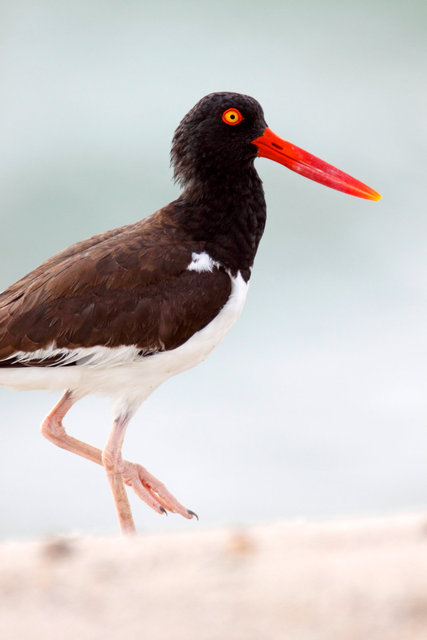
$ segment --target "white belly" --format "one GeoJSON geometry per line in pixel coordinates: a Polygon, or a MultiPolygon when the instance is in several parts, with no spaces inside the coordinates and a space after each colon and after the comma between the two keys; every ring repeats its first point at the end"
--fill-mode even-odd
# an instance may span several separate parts
{"type": "Polygon", "coordinates": [[[205,327],[196,333],[184,344],[173,350],[161,352],[145,357],[138,357],[138,349],[134,347],[121,347],[115,348],[99,347],[75,349],[72,353],[74,359],[81,359],[86,355],[91,357],[90,363],[81,365],[58,367],[28,367],[5,369],[0,369],[0,385],[18,390],[41,389],[58,390],[73,389],[79,397],[91,393],[97,393],[110,396],[117,401],[137,406],[158,386],[165,380],[202,362],[224,337],[237,319],[243,308],[246,297],[248,285],[239,274],[233,279],[230,297],[218,315],[205,327]]]}

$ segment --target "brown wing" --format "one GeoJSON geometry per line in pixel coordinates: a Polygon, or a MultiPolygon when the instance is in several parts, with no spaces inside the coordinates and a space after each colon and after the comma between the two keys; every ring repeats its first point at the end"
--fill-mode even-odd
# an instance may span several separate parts
{"type": "Polygon", "coordinates": [[[204,251],[204,243],[189,241],[174,225],[166,207],[144,221],[103,234],[77,244],[51,258],[5,291],[0,296],[0,358],[10,358],[16,351],[32,352],[55,343],[57,348],[134,345],[143,350],[154,350],[172,349],[182,344],[196,331],[207,325],[225,304],[230,294],[231,285],[229,276],[221,269],[201,273],[186,270],[194,252],[204,251]]]}

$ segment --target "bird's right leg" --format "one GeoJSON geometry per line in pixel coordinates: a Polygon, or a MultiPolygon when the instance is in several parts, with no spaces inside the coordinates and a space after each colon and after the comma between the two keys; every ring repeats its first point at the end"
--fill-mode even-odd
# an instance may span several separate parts
{"type": "Polygon", "coordinates": [[[115,419],[110,436],[104,451],[75,438],[67,434],[62,423],[65,416],[72,406],[80,397],[68,389],[43,422],[41,428],[42,435],[59,447],[86,458],[106,468],[119,516],[122,532],[133,533],[135,530],[124,484],[132,487],[139,497],[158,513],[164,513],[168,511],[178,513],[186,518],[198,517],[194,513],[181,505],[165,486],[140,465],[121,459],[121,449],[126,428],[131,415],[120,416],[115,419]]]}
{"type": "MultiPolygon", "coordinates": [[[[67,390],[62,397],[42,423],[41,432],[45,437],[58,446],[71,452],[86,458],[102,466],[105,464],[103,452],[99,449],[67,434],[63,426],[62,421],[68,411],[79,398],[73,396],[72,391],[67,390]]],[[[122,479],[118,476],[109,477],[113,492],[118,512],[122,533],[135,533],[135,528],[128,500],[122,479]]]]}
{"type": "Polygon", "coordinates": [[[41,426],[41,432],[43,436],[58,446],[71,452],[84,457],[98,464],[102,465],[102,454],[101,450],[82,441],[68,435],[65,430],[62,423],[63,418],[80,396],[73,396],[73,391],[67,390],[52,410],[44,420],[41,426]]]}

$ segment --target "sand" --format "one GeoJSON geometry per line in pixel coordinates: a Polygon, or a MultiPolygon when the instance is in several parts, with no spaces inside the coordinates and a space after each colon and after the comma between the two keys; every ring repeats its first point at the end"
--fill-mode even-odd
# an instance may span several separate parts
{"type": "Polygon", "coordinates": [[[151,535],[126,539],[71,536],[26,542],[4,542],[0,544],[0,636],[2,640],[99,639],[196,640],[427,640],[427,515],[405,516],[320,523],[288,522],[246,528],[151,535]]]}

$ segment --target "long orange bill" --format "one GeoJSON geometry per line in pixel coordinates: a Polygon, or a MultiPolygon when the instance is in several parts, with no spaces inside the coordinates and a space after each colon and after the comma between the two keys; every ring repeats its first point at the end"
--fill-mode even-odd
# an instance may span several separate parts
{"type": "Polygon", "coordinates": [[[267,127],[262,135],[251,142],[258,148],[257,156],[269,158],[308,178],[332,188],[358,197],[377,201],[382,197],[379,193],[347,174],[318,158],[298,147],[280,138],[267,127]]]}

